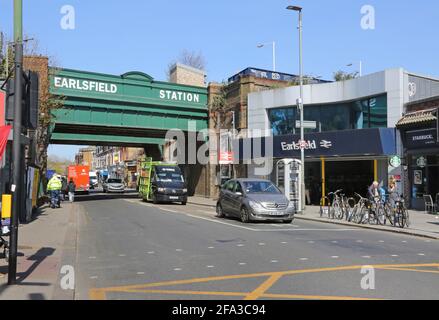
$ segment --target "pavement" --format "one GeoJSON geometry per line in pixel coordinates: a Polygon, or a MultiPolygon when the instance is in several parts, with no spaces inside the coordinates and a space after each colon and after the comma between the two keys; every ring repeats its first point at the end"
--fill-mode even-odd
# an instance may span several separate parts
{"type": "Polygon", "coordinates": [[[74,259],[68,259],[76,254],[77,211],[80,207],[67,203],[62,203],[62,209],[52,209],[47,206],[42,207],[39,213],[31,223],[19,225],[18,237],[17,280],[17,285],[7,286],[7,277],[8,265],[4,259],[0,260],[0,299],[4,300],[27,299],[32,300],[73,299],[73,290],[62,290],[60,286],[62,274],[60,272],[63,266],[74,264],[74,259]]]}
{"type": "MultiPolygon", "coordinates": [[[[44,209],[34,222],[20,227],[19,285],[11,287],[5,285],[6,277],[0,278],[0,299],[45,299],[108,300],[213,299],[227,300],[245,299],[249,300],[266,299],[333,300],[378,299],[439,299],[439,241],[428,238],[302,219],[296,219],[292,224],[272,223],[242,223],[237,219],[216,218],[212,200],[191,198],[186,207],[179,204],[155,204],[144,202],[135,194],[111,195],[96,193],[88,196],[78,196],[73,204],[65,204],[62,209],[44,209]],[[67,267],[74,271],[73,289],[61,288],[67,267]],[[372,277],[364,285],[367,274],[372,277]]],[[[5,274],[6,264],[0,261],[0,270],[5,274]]]]}
{"type": "MultiPolygon", "coordinates": [[[[433,239],[439,239],[439,215],[434,215],[419,211],[409,210],[410,221],[411,223],[410,228],[406,228],[402,229],[397,227],[376,225],[361,225],[341,220],[336,220],[320,217],[320,208],[317,206],[308,206],[303,214],[297,214],[296,219],[343,225],[368,229],[378,230],[422,237],[433,239]]],[[[218,200],[208,198],[198,197],[190,197],[188,203],[214,208],[216,207],[216,201],[218,200]]]]}

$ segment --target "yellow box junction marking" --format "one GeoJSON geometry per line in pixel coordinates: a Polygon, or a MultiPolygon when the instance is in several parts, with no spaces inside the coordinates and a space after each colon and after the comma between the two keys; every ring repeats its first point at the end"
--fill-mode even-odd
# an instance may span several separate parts
{"type": "MultiPolygon", "coordinates": [[[[89,297],[93,300],[102,300],[106,299],[106,294],[110,292],[129,293],[141,293],[179,295],[199,295],[220,296],[241,297],[247,300],[255,300],[259,298],[298,299],[325,300],[371,300],[367,298],[336,296],[304,295],[266,293],[276,282],[284,276],[302,274],[326,272],[338,271],[359,270],[364,266],[357,265],[355,266],[344,266],[324,268],[293,270],[284,271],[234,275],[199,278],[158,282],[140,285],[133,285],[103,288],[94,288],[89,291],[89,297]],[[158,287],[213,282],[217,281],[256,278],[268,278],[254,290],[250,292],[203,291],[185,290],[167,290],[157,289],[158,287]]],[[[439,273],[438,271],[428,270],[420,270],[414,268],[430,267],[439,268],[439,263],[431,263],[427,264],[404,264],[374,265],[370,266],[376,269],[394,271],[406,271],[426,273],[439,273]]]]}

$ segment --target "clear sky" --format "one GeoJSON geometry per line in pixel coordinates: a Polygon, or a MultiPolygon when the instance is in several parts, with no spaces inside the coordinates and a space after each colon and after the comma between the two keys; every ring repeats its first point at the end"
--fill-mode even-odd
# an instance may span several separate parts
{"type": "MultiPolygon", "coordinates": [[[[249,66],[271,69],[272,61],[271,47],[256,49],[258,43],[277,41],[277,70],[289,73],[298,73],[298,48],[297,13],[285,10],[286,5],[296,4],[304,7],[304,63],[305,73],[331,80],[333,72],[338,70],[355,71],[360,60],[363,64],[363,73],[370,73],[393,67],[402,67],[414,72],[439,77],[439,41],[437,41],[439,28],[439,2],[432,0],[402,1],[394,0],[309,0],[305,1],[267,0],[224,0],[218,1],[196,0],[146,0],[24,0],[24,29],[26,34],[39,40],[42,51],[53,57],[57,65],[62,67],[116,74],[137,70],[150,74],[157,80],[165,80],[165,71],[169,62],[177,57],[183,49],[199,51],[206,57],[208,81],[221,81],[249,66]],[[72,5],[75,10],[75,30],[63,30],[60,23],[63,16],[60,11],[64,5],[72,5]],[[364,5],[371,5],[375,10],[375,29],[362,29],[361,21],[364,15],[360,11],[364,5]],[[350,63],[354,63],[354,67],[345,67],[350,63]]],[[[12,31],[12,0],[0,0],[0,29],[10,35],[12,31]]],[[[71,158],[78,148],[66,147],[53,147],[50,152],[71,158]]]]}

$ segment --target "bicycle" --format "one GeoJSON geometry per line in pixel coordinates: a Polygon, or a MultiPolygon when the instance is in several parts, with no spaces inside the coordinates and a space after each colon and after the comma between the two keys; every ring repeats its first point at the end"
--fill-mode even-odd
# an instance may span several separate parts
{"type": "Polygon", "coordinates": [[[342,198],[339,194],[344,190],[341,189],[334,192],[329,193],[328,196],[333,196],[333,199],[331,207],[332,211],[331,214],[333,219],[337,219],[339,220],[343,219],[344,215],[344,206],[342,198]]]}
{"type": "Polygon", "coordinates": [[[358,224],[364,224],[369,218],[369,209],[370,201],[366,198],[362,197],[360,194],[356,193],[355,192],[355,196],[359,198],[359,199],[358,203],[354,206],[354,208],[352,212],[350,221],[351,221],[358,224]]]}
{"type": "Polygon", "coordinates": [[[405,206],[405,200],[401,197],[400,197],[396,200],[395,205],[395,226],[397,223],[400,228],[408,227],[407,228],[411,227],[410,226],[410,222],[409,213],[405,206]]]}

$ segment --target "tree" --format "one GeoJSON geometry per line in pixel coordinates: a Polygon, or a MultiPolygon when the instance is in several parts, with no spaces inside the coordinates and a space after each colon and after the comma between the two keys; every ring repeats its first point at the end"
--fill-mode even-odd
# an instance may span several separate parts
{"type": "MultiPolygon", "coordinates": [[[[28,66],[32,66],[33,71],[37,71],[39,75],[39,113],[38,126],[35,132],[29,132],[29,136],[33,136],[35,141],[35,149],[29,152],[35,152],[35,162],[41,167],[41,176],[45,177],[47,169],[47,151],[50,141],[50,130],[54,120],[52,111],[63,106],[64,101],[64,97],[59,97],[50,93],[50,81],[47,68],[49,64],[53,66],[54,61],[53,57],[47,58],[49,62],[43,69],[38,64],[38,60],[47,57],[40,52],[38,39],[25,40],[31,38],[25,35],[24,47],[24,56],[28,66]]],[[[7,37],[1,37],[0,54],[1,59],[0,70],[0,78],[6,78],[8,74],[8,70],[14,78],[14,62],[13,47],[7,37]],[[6,53],[10,56],[6,59],[6,53]],[[9,68],[5,67],[8,62],[9,68]]],[[[52,68],[52,72],[56,72],[56,68],[52,68]]]]}
{"type": "Polygon", "coordinates": [[[340,70],[336,72],[335,71],[333,78],[334,76],[334,80],[338,82],[339,81],[344,81],[353,79],[358,78],[359,74],[359,72],[356,72],[350,73],[340,70]]]}
{"type": "Polygon", "coordinates": [[[201,52],[190,51],[185,49],[180,53],[179,57],[170,63],[169,64],[166,72],[168,80],[170,80],[170,78],[171,72],[176,63],[180,63],[197,69],[205,71],[206,69],[206,61],[204,57],[201,52]]]}

